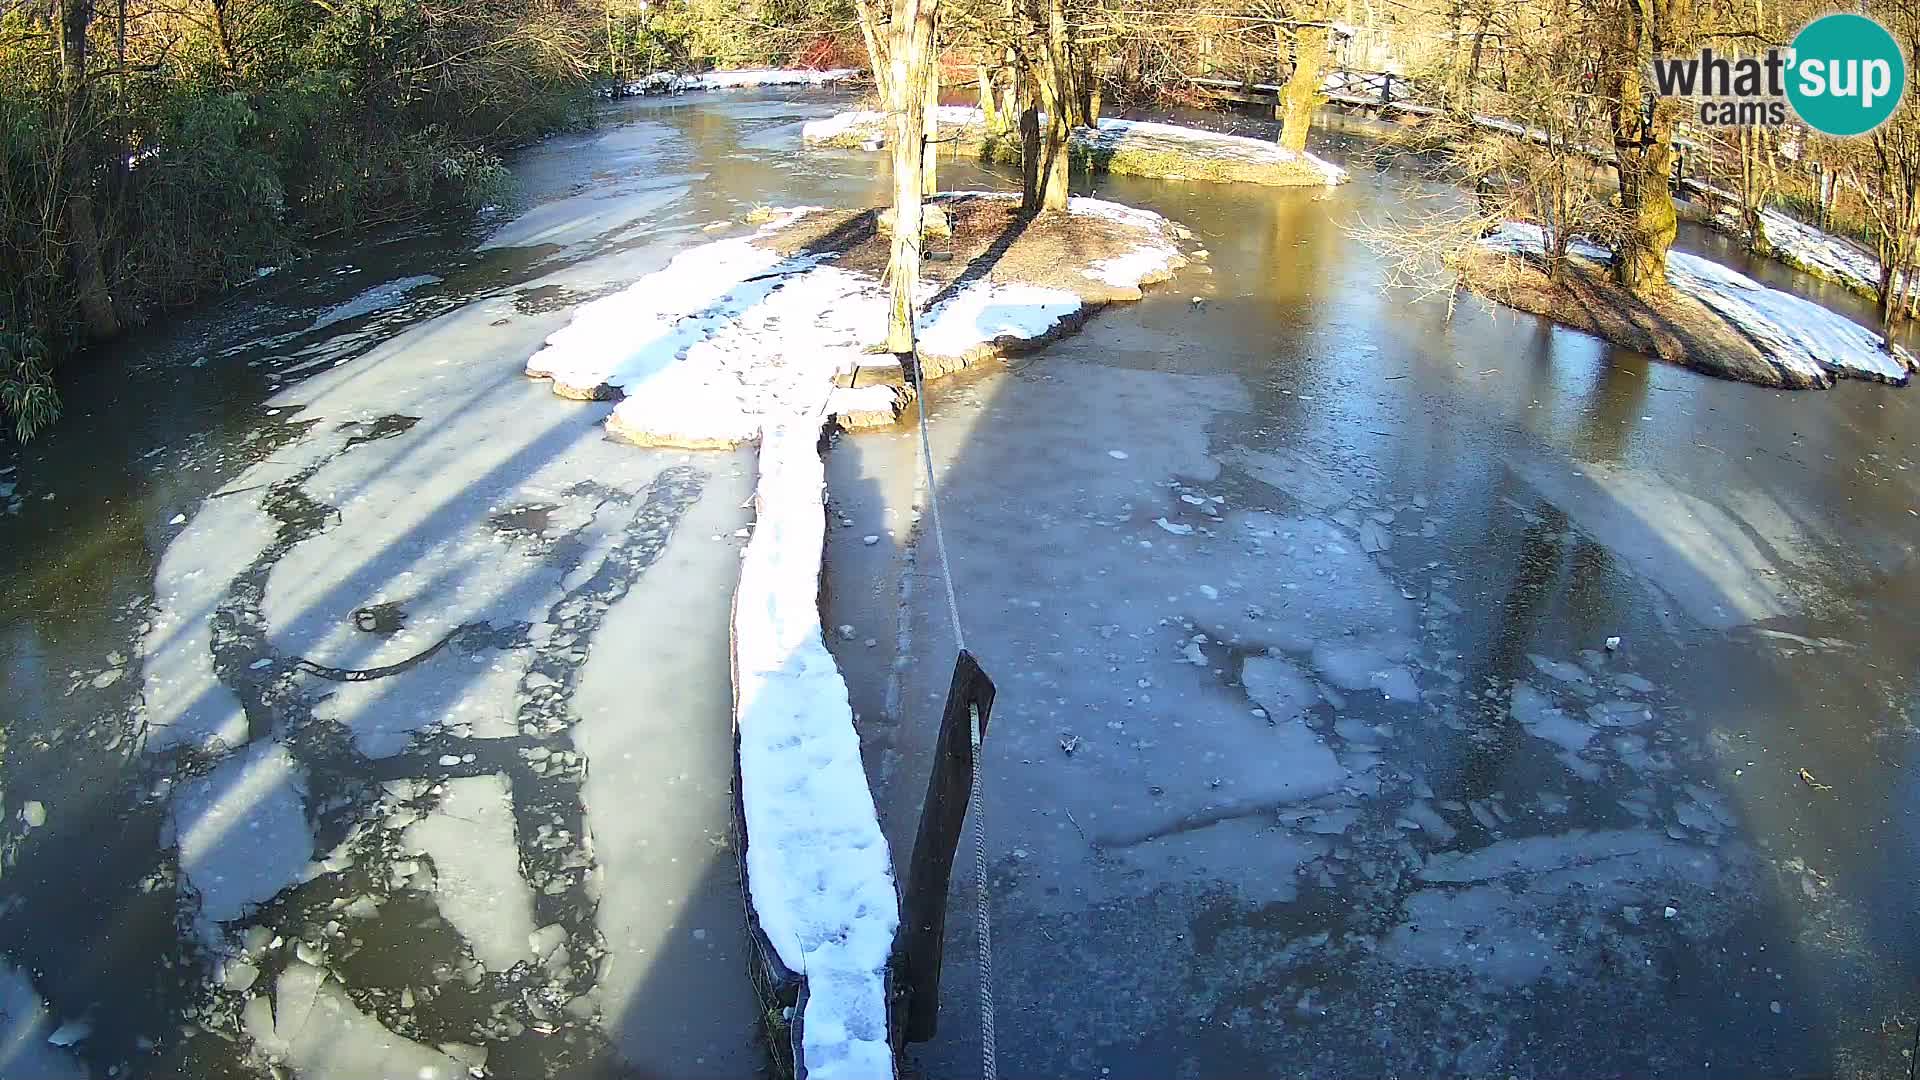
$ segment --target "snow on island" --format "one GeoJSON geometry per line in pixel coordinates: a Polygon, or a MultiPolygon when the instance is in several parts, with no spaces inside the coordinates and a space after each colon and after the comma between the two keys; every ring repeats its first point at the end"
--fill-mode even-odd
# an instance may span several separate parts
{"type": "MultiPolygon", "coordinates": [[[[1667,279],[1678,299],[1718,317],[1719,326],[1702,326],[1692,308],[1675,305],[1638,312],[1613,311],[1621,322],[1632,322],[1645,341],[1570,319],[1561,319],[1635,348],[1658,352],[1663,358],[1761,384],[1793,388],[1828,388],[1840,376],[1904,385],[1916,368],[1915,356],[1897,345],[1889,352],[1878,333],[1817,304],[1764,285],[1706,258],[1671,250],[1667,257],[1667,279]],[[1667,347],[1677,337],[1680,348],[1667,347]]],[[[1537,224],[1508,222],[1479,242],[1483,251],[1536,258],[1544,251],[1544,236],[1537,224]]],[[[1611,250],[1589,242],[1574,241],[1569,253],[1595,266],[1603,266],[1612,260],[1611,250]]],[[[1503,294],[1512,280],[1485,289],[1529,311],[1539,307],[1503,294]]],[[[1605,275],[1569,275],[1574,287],[1587,279],[1594,288],[1605,275]]],[[[1620,295],[1606,298],[1615,309],[1633,300],[1617,289],[1620,295]]],[[[1559,308],[1538,313],[1563,315],[1559,308]]],[[[1589,318],[1598,318],[1588,304],[1589,318]]]]}
{"type": "MultiPolygon", "coordinates": [[[[1069,153],[1074,168],[1167,179],[1255,183],[1276,186],[1336,185],[1349,179],[1345,170],[1308,152],[1296,153],[1269,141],[1164,123],[1101,118],[1096,129],[1077,127],[1070,134],[1069,153]]],[[[886,139],[885,113],[876,111],[851,111],[805,124],[802,135],[804,144],[848,148],[878,148],[886,139]]],[[[956,138],[960,152],[985,152],[1017,161],[1020,151],[1018,137],[988,139],[982,110],[961,106],[941,106],[937,112],[941,139],[956,138]]]]}
{"type": "MultiPolygon", "coordinates": [[[[734,607],[734,692],[747,889],[753,917],[781,965],[805,984],[795,1053],[814,1080],[892,1076],[885,986],[899,913],[892,864],[867,782],[845,683],[826,644],[817,603],[826,523],[821,433],[829,418],[877,413],[890,422],[909,400],[906,386],[859,377],[893,361],[865,348],[883,337],[889,302],[881,280],[886,244],[873,215],[800,208],[781,210],[755,233],[696,246],[619,293],[583,306],[527,365],[528,375],[551,379],[556,393],[575,398],[620,398],[606,425],[617,436],[641,444],[699,448],[759,441],[755,526],[744,553],[734,607]]],[[[1182,233],[1158,215],[1094,199],[1073,199],[1066,215],[1050,215],[1031,226],[1037,248],[1008,245],[991,271],[956,285],[954,278],[1017,214],[1017,197],[965,192],[937,199],[953,229],[954,260],[928,264],[927,303],[918,321],[928,375],[1043,341],[1108,300],[1131,297],[1184,262],[1175,242],[1182,233]],[[1068,250],[1091,253],[1084,266],[1061,256],[1068,250]]]]}
{"type": "Polygon", "coordinates": [[[764,68],[724,70],[696,73],[657,72],[627,83],[623,90],[627,96],[762,87],[813,87],[850,80],[862,73],[860,68],[847,68],[818,70],[764,68]]]}

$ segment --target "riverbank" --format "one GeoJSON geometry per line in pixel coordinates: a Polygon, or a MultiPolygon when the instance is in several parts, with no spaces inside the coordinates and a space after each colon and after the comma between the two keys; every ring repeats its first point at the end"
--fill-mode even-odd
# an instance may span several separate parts
{"type": "Polygon", "coordinates": [[[756,68],[752,69],[725,69],[706,72],[684,73],[668,71],[657,72],[628,82],[619,88],[622,96],[630,96],[722,90],[791,87],[818,87],[851,81],[863,73],[857,68],[816,69],[798,68],[756,68]]]}
{"type": "MultiPolygon", "coordinates": [[[[1762,209],[1760,217],[1765,247],[1761,254],[1808,275],[1840,285],[1865,299],[1878,301],[1881,269],[1877,256],[1852,242],[1791,217],[1775,208],[1762,209]]],[[[1702,221],[1715,230],[1744,242],[1746,237],[1739,207],[1739,197],[1734,193],[1693,179],[1682,183],[1682,190],[1698,201],[1702,221]]]]}
{"type": "MultiPolygon", "coordinates": [[[[893,1061],[887,989],[898,915],[892,862],[870,792],[846,683],[827,647],[819,605],[826,513],[821,434],[828,417],[897,417],[911,397],[896,359],[870,348],[884,337],[889,307],[884,275],[889,243],[873,210],[836,212],[804,207],[777,211],[755,232],[695,247],[622,291],[586,306],[527,363],[527,375],[551,380],[560,397],[620,400],[605,424],[610,435],[644,446],[721,449],[758,439],[755,515],[732,608],[734,710],[744,874],[771,1040],[786,1040],[797,1072],[820,1078],[891,1076],[893,1061]]],[[[919,328],[923,377],[932,377],[1056,337],[1111,300],[1141,297],[1141,285],[1166,279],[1185,259],[1176,247],[1182,231],[1157,214],[1097,199],[1072,199],[1066,212],[1026,218],[1016,196],[967,191],[933,199],[944,227],[930,239],[919,328]]]]}
{"type": "MultiPolygon", "coordinates": [[[[1913,683],[1920,396],[1859,385],[1797,396],[1706,377],[1510,311],[1411,303],[1376,287],[1392,264],[1341,229],[1417,209],[1421,170],[1395,163],[1332,191],[1097,178],[1091,192],[1189,225],[1212,257],[1057,341],[1037,362],[985,365],[929,388],[933,449],[967,643],[1003,688],[984,763],[1002,1075],[1258,1075],[1280,1060],[1434,1077],[1546,1073],[1904,1076],[1914,1031],[1913,683]],[[1315,686],[1306,722],[1347,772],[1341,793],[1210,825],[1194,811],[1325,758],[1280,756],[1273,648],[1315,686]],[[1419,649],[1355,669],[1352,649],[1409,618],[1419,649]],[[1707,894],[1648,867],[1671,856],[1725,868],[1707,894]],[[1269,706],[1238,696],[1250,666],[1269,706]],[[1637,727],[1616,698],[1654,710],[1637,727]]],[[[852,92],[745,91],[610,102],[598,130],[548,139],[514,160],[527,210],[479,240],[398,235],[294,263],[257,286],[136,335],[72,388],[70,416],[28,446],[0,445],[0,566],[0,667],[10,681],[0,950],[46,1009],[30,1043],[87,1075],[366,1078],[308,1029],[268,1062],[273,1013],[367,1021],[429,1049],[484,1047],[492,1076],[753,1076],[765,1072],[735,847],[729,602],[753,528],[754,451],[641,450],[606,438],[607,403],[566,402],[523,374],[527,358],[581,309],[664,267],[758,204],[864,206],[886,197],[879,156],[796,152],[799,125],[856,106],[852,92]],[[190,706],[291,754],[128,753],[190,706]],[[191,827],[222,792],[237,828],[180,852],[161,837],[170,816],[191,827]],[[225,924],[218,955],[198,943],[207,889],[228,898],[272,894],[225,924]],[[410,668],[396,668],[459,625],[467,631],[410,668]]],[[[825,619],[895,855],[903,866],[952,654],[914,428],[832,440],[825,619]]],[[[978,1071],[971,919],[953,909],[939,1040],[908,1050],[926,1076],[978,1071]]],[[[1765,280],[1868,321],[1857,299],[1768,264],[1765,280]]],[[[1009,187],[1017,175],[943,161],[952,187],[1009,187]]],[[[1689,226],[1681,243],[1739,254],[1689,226]]]]}
{"type": "MultiPolygon", "coordinates": [[[[1328,186],[1346,182],[1346,170],[1310,153],[1290,151],[1271,142],[1166,123],[1101,118],[1096,129],[1074,127],[1068,140],[1071,167],[1095,176],[1109,173],[1181,181],[1238,182],[1277,186],[1328,186]]],[[[1018,164],[1023,154],[1018,134],[989,135],[982,110],[961,106],[942,106],[939,110],[939,137],[957,153],[1000,164],[1018,164]]],[[[884,113],[857,109],[805,125],[802,136],[805,145],[854,149],[878,149],[887,139],[884,113]]]]}
{"type": "Polygon", "coordinates": [[[1785,389],[1827,389],[1840,377],[1906,385],[1917,365],[1914,356],[1896,344],[1890,352],[1877,334],[1823,307],[1760,284],[1717,263],[1681,252],[1668,252],[1668,292],[1653,298],[1634,296],[1612,280],[1609,269],[1612,253],[1599,245],[1575,241],[1561,282],[1551,281],[1542,260],[1543,236],[1538,226],[1510,222],[1459,257],[1456,266],[1467,286],[1496,301],[1595,335],[1610,342],[1719,377],[1785,389]]]}

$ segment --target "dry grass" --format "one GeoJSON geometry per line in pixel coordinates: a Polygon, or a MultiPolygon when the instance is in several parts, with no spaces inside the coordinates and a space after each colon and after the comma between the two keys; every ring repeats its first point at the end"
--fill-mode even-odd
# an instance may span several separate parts
{"type": "Polygon", "coordinates": [[[1737,328],[1699,301],[1671,291],[1650,299],[1635,296],[1613,281],[1605,267],[1576,257],[1568,260],[1562,283],[1552,283],[1540,260],[1474,249],[1460,256],[1456,265],[1463,281],[1473,290],[1506,305],[1591,333],[1611,343],[1709,374],[1770,387],[1797,389],[1826,388],[1831,381],[1811,381],[1776,364],[1737,328]]]}

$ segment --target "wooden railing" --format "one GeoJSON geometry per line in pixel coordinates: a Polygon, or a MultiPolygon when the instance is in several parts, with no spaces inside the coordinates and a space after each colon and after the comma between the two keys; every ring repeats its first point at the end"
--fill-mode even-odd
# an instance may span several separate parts
{"type": "MultiPolygon", "coordinates": [[[[1321,95],[1323,99],[1345,105],[1425,115],[1437,113],[1438,109],[1414,101],[1418,89],[1411,80],[1391,72],[1333,68],[1322,76],[1321,95]]],[[[1192,77],[1189,82],[1197,86],[1249,101],[1278,96],[1282,88],[1274,84],[1214,77],[1192,77]]]]}

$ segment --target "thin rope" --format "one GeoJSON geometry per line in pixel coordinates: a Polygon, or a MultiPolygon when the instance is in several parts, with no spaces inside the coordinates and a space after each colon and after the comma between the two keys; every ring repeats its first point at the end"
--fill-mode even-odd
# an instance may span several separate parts
{"type": "Polygon", "coordinates": [[[926,401],[917,346],[910,359],[919,416],[919,429],[923,460],[926,474],[928,498],[934,536],[940,561],[948,608],[957,649],[964,651],[966,647],[958,610],[957,600],[942,525],[926,409],[926,401]]]}
{"type": "MultiPolygon", "coordinates": [[[[972,758],[969,805],[974,843],[974,869],[977,984],[981,1020],[982,1080],[997,1080],[997,1053],[995,1011],[992,993],[992,942],[986,836],[981,771],[981,720],[978,705],[969,705],[972,758]]],[[[909,357],[918,409],[920,439],[927,486],[927,498],[949,613],[957,649],[966,649],[941,519],[922,375],[917,350],[909,357]]]]}

